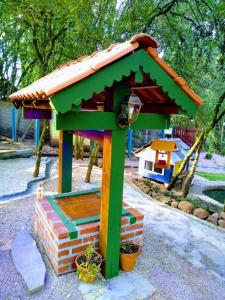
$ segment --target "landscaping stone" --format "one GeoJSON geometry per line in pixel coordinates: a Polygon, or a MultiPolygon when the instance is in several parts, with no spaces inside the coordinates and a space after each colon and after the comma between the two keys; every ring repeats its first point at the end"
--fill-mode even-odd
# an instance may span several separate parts
{"type": "Polygon", "coordinates": [[[220,214],[216,212],[212,214],[212,217],[218,220],[220,218],[220,214]]]}
{"type": "Polygon", "coordinates": [[[225,212],[223,210],[220,214],[220,217],[223,219],[225,219],[225,212]]]}
{"type": "Polygon", "coordinates": [[[211,223],[217,225],[218,218],[212,215],[209,215],[208,219],[207,220],[211,223]]]}
{"type": "Polygon", "coordinates": [[[172,201],[171,203],[171,207],[176,208],[178,208],[179,202],[175,201],[172,201]]]}
{"type": "Polygon", "coordinates": [[[142,188],[142,191],[147,194],[150,192],[150,188],[146,186],[142,188]]]}
{"type": "Polygon", "coordinates": [[[194,206],[192,205],[193,204],[187,201],[181,201],[178,206],[179,209],[187,213],[191,214],[194,209],[194,206]]]}
{"type": "Polygon", "coordinates": [[[129,300],[149,299],[155,293],[156,289],[148,280],[136,272],[133,272],[126,273],[121,273],[116,277],[112,279],[107,281],[99,280],[91,284],[80,283],[79,288],[83,296],[83,299],[96,299],[100,300],[131,299],[129,300]]]}
{"type": "Polygon", "coordinates": [[[28,288],[29,292],[33,293],[43,288],[44,287],[44,283],[46,272],[46,268],[39,251],[36,245],[36,243],[27,231],[21,230],[17,235],[13,243],[12,248],[12,256],[14,264],[20,274],[24,280],[28,288]]]}
{"type": "Polygon", "coordinates": [[[223,228],[225,228],[225,220],[224,219],[220,219],[219,221],[218,219],[218,225],[223,228]]]}
{"type": "Polygon", "coordinates": [[[208,218],[209,216],[209,212],[207,210],[200,208],[196,208],[193,213],[193,215],[199,218],[204,220],[208,218]]]}
{"type": "Polygon", "coordinates": [[[172,201],[169,197],[165,196],[160,196],[159,199],[161,203],[162,201],[162,203],[170,205],[172,201]]]}
{"type": "Polygon", "coordinates": [[[174,191],[172,192],[173,196],[177,197],[181,197],[183,193],[182,191],[174,191]]]}

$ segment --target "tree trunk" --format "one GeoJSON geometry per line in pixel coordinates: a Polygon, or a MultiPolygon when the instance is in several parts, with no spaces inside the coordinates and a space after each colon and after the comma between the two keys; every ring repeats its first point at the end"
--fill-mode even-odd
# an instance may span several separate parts
{"type": "Polygon", "coordinates": [[[95,166],[98,160],[98,159],[99,144],[95,143],[92,150],[90,157],[87,171],[86,175],[85,182],[88,183],[90,182],[91,174],[93,166],[94,164],[95,166]]]}
{"type": "Polygon", "coordinates": [[[202,150],[204,144],[205,136],[203,136],[200,142],[196,152],[194,161],[192,165],[188,175],[187,178],[184,188],[183,195],[183,197],[187,197],[187,196],[189,192],[192,181],[194,177],[194,176],[198,161],[199,161],[200,154],[202,150]]]}
{"type": "Polygon", "coordinates": [[[84,138],[77,135],[75,137],[75,148],[74,146],[75,158],[76,160],[80,159],[83,160],[84,152],[84,138]]]}
{"type": "Polygon", "coordinates": [[[179,177],[184,170],[192,155],[196,150],[198,148],[199,144],[201,141],[204,135],[204,132],[202,132],[197,138],[193,146],[192,146],[182,162],[178,171],[174,177],[173,178],[169,185],[168,184],[167,190],[171,190],[175,185],[179,177]]]}
{"type": "Polygon", "coordinates": [[[37,154],[35,164],[35,169],[33,175],[33,177],[38,177],[39,173],[41,158],[41,152],[44,144],[45,138],[46,133],[48,129],[48,125],[49,123],[47,119],[46,121],[45,119],[43,128],[42,130],[40,139],[37,149],[37,154]]]}

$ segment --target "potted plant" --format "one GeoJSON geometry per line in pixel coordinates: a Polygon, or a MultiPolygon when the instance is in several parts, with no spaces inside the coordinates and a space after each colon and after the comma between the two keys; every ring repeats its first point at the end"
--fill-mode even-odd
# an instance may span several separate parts
{"type": "Polygon", "coordinates": [[[87,247],[86,251],[77,256],[75,261],[77,269],[77,274],[79,279],[86,283],[90,283],[96,280],[97,276],[101,269],[102,257],[99,253],[95,251],[94,243],[87,247]]]}
{"type": "Polygon", "coordinates": [[[122,243],[120,247],[120,265],[122,270],[126,272],[129,272],[133,270],[135,266],[137,258],[140,253],[140,245],[136,244],[132,242],[125,242],[127,243],[122,243]]]}

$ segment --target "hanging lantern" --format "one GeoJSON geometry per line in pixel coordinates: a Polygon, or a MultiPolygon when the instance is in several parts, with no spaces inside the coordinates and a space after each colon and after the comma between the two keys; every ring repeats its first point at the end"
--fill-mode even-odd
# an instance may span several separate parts
{"type": "Polygon", "coordinates": [[[139,114],[142,106],[143,105],[139,97],[136,95],[132,93],[124,98],[121,104],[121,112],[118,118],[118,126],[122,128],[129,125],[137,120],[139,114]]]}

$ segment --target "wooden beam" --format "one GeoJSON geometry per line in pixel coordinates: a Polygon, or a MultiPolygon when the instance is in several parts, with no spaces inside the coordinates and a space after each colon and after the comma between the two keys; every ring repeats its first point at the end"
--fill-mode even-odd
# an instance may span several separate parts
{"type": "MultiPolygon", "coordinates": [[[[100,251],[104,258],[103,273],[106,278],[111,278],[118,275],[119,269],[120,243],[121,218],[122,214],[123,187],[124,175],[124,169],[125,153],[127,129],[120,129],[118,128],[111,131],[105,131],[103,146],[103,161],[102,184],[100,219],[100,251]]],[[[121,86],[115,86],[115,94],[111,109],[118,112],[120,108],[120,103],[122,99],[127,93],[127,87],[121,86]]]]}
{"type": "Polygon", "coordinates": [[[103,168],[101,202],[100,225],[100,245],[101,253],[105,260],[104,269],[103,271],[105,278],[110,278],[118,275],[119,267],[120,236],[121,221],[123,190],[124,170],[125,150],[127,130],[115,130],[111,131],[106,131],[105,133],[103,147],[103,168]]]}
{"type": "Polygon", "coordinates": [[[103,143],[104,133],[104,131],[90,130],[76,130],[72,131],[68,131],[71,133],[85,138],[99,142],[99,143],[103,143]]]}
{"type": "MultiPolygon", "coordinates": [[[[56,129],[59,130],[117,130],[118,128],[117,123],[117,119],[118,113],[110,112],[68,112],[64,114],[60,114],[56,115],[56,129]]],[[[131,124],[131,129],[161,129],[166,128],[166,124],[168,124],[168,116],[161,114],[155,114],[141,113],[138,117],[137,121],[131,124]]]]}
{"type": "Polygon", "coordinates": [[[171,103],[165,104],[149,103],[145,103],[142,107],[141,112],[144,113],[157,113],[167,115],[174,114],[178,114],[180,108],[178,106],[171,103]]]}
{"type": "Polygon", "coordinates": [[[72,188],[72,168],[73,148],[73,135],[67,132],[60,130],[59,135],[59,153],[58,180],[58,193],[64,193],[71,192],[72,188]]]}

